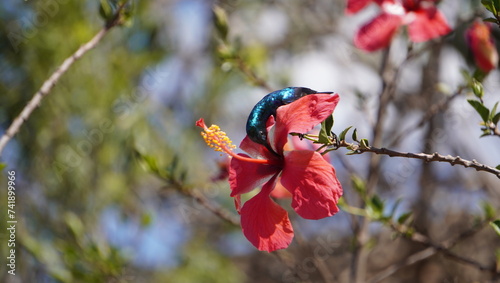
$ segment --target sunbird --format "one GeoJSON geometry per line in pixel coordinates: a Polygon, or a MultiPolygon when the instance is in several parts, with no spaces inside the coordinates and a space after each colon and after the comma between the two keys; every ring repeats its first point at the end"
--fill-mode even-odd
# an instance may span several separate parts
{"type": "Polygon", "coordinates": [[[263,97],[254,107],[250,113],[247,121],[246,128],[247,135],[252,141],[266,146],[271,152],[276,153],[270,145],[267,139],[268,133],[267,134],[266,124],[270,116],[276,116],[276,112],[279,107],[293,102],[307,95],[320,93],[329,94],[334,92],[320,92],[304,87],[288,87],[283,89],[272,92],[263,97]]]}

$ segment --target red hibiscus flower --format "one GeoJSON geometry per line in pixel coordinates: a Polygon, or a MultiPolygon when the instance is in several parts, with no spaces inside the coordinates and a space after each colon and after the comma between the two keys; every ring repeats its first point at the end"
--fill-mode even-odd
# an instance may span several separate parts
{"type": "Polygon", "coordinates": [[[490,26],[486,24],[481,21],[475,21],[471,27],[467,30],[466,34],[468,42],[473,54],[475,62],[479,69],[486,73],[487,73],[496,68],[498,64],[499,57],[495,45],[491,36],[490,30],[490,26]]]}
{"type": "MultiPolygon", "coordinates": [[[[323,145],[309,141],[303,139],[298,136],[292,136],[291,143],[287,144],[288,148],[286,146],[284,151],[290,151],[294,149],[297,150],[317,150],[323,145]]],[[[281,183],[279,179],[274,189],[271,193],[271,197],[278,199],[288,199],[292,197],[292,195],[281,183]]],[[[321,155],[328,162],[330,162],[330,155],[321,155]]],[[[318,135],[320,131],[315,131],[317,132],[312,132],[313,135],[318,135]]]]}
{"type": "Polygon", "coordinates": [[[216,150],[228,153],[232,158],[229,170],[229,181],[236,207],[241,215],[241,224],[244,235],[257,249],[270,252],[288,247],[293,238],[293,230],[287,212],[271,199],[270,195],[275,188],[279,177],[282,186],[292,194],[292,207],[302,217],[308,219],[319,219],[331,216],[338,212],[337,202],[342,193],[342,187],[336,176],[335,170],[331,164],[327,162],[319,152],[308,149],[289,150],[285,148],[290,132],[306,133],[332,114],[339,100],[339,95],[321,94],[311,94],[277,109],[276,120],[271,116],[268,122],[269,142],[275,153],[270,152],[265,146],[255,143],[246,136],[240,144],[240,148],[250,154],[235,154],[230,150],[234,147],[224,133],[214,124],[209,129],[201,118],[196,124],[204,129],[203,136],[206,142],[216,150]],[[262,185],[261,191],[242,205],[241,200],[241,194],[247,193],[262,185]]]}
{"type": "Polygon", "coordinates": [[[384,0],[348,0],[346,9],[346,13],[348,14],[352,14],[356,13],[361,10],[368,5],[373,2],[375,2],[380,5],[381,5],[384,0]]]}
{"type": "Polygon", "coordinates": [[[356,47],[366,51],[374,51],[388,47],[394,36],[401,26],[407,25],[410,40],[414,42],[424,42],[429,40],[449,33],[451,30],[443,14],[435,7],[435,1],[415,0],[378,0],[374,1],[368,0],[348,0],[346,11],[349,14],[356,13],[370,3],[375,1],[382,9],[382,13],[366,24],[362,26],[355,36],[354,43],[356,47]]]}

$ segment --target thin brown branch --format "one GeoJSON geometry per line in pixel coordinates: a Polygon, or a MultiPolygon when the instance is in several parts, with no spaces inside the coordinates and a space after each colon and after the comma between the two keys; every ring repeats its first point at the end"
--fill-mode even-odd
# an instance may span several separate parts
{"type": "MultiPolygon", "coordinates": [[[[413,233],[409,239],[416,242],[426,245],[432,248],[441,253],[447,257],[458,262],[469,265],[478,269],[482,271],[489,271],[493,273],[499,273],[496,269],[495,264],[489,267],[471,259],[458,255],[450,251],[451,247],[452,248],[462,240],[473,235],[481,230],[488,222],[487,220],[480,225],[472,227],[470,231],[466,231],[460,234],[454,238],[439,244],[433,242],[426,236],[422,234],[418,233],[413,233]]],[[[401,228],[393,225],[392,228],[401,233],[401,228]]]]}
{"type": "Polygon", "coordinates": [[[437,253],[437,251],[433,247],[429,247],[425,249],[420,251],[419,251],[392,265],[388,267],[382,271],[378,273],[367,281],[367,283],[374,283],[379,282],[388,277],[392,275],[402,268],[412,265],[428,258],[437,253]]]}
{"type": "Polygon", "coordinates": [[[490,166],[480,163],[475,160],[470,161],[457,156],[446,155],[446,156],[440,154],[436,152],[432,154],[420,153],[401,152],[384,148],[379,148],[371,146],[364,147],[360,145],[356,144],[348,143],[344,141],[341,141],[339,146],[348,148],[357,153],[371,152],[380,155],[386,155],[392,157],[400,157],[416,159],[420,159],[427,162],[443,162],[451,164],[452,166],[456,165],[460,165],[464,167],[470,167],[476,169],[476,171],[482,171],[490,173],[500,178],[500,170],[490,166]]]}
{"type": "Polygon", "coordinates": [[[400,261],[388,267],[374,276],[366,282],[374,283],[379,282],[395,273],[400,269],[424,260],[440,252],[445,256],[451,259],[464,264],[469,265],[482,271],[489,271],[496,274],[499,274],[494,265],[489,267],[475,261],[456,254],[451,252],[450,249],[465,239],[474,235],[487,225],[490,220],[488,219],[476,225],[454,237],[442,242],[441,244],[433,243],[429,238],[422,234],[417,232],[410,234],[406,233],[409,229],[407,226],[391,223],[390,226],[393,230],[406,236],[412,241],[427,245],[426,249],[416,252],[402,261],[400,261]]]}
{"type": "Polygon", "coordinates": [[[236,226],[240,226],[240,221],[232,214],[218,205],[213,203],[209,200],[203,195],[199,193],[195,190],[187,189],[179,189],[178,191],[185,195],[194,199],[208,210],[223,220],[231,224],[236,226]]]}
{"type": "MultiPolygon", "coordinates": [[[[322,280],[322,282],[328,283],[329,282],[334,282],[335,278],[328,266],[323,259],[319,259],[321,258],[314,256],[316,257],[312,257],[312,262],[313,260],[314,265],[317,269],[317,271],[320,276],[322,280]]],[[[295,229],[294,232],[294,238],[296,242],[297,242],[301,249],[305,249],[308,245],[307,241],[304,237],[300,232],[303,229],[295,229]]],[[[293,223],[294,227],[298,226],[298,223],[293,223]]]]}
{"type": "MultiPolygon", "coordinates": [[[[395,93],[402,66],[410,61],[413,53],[409,50],[405,59],[398,69],[397,67],[388,81],[385,77],[388,70],[390,51],[388,47],[383,54],[379,73],[382,78],[383,86],[379,96],[379,104],[377,110],[377,115],[375,123],[373,127],[373,134],[372,138],[374,146],[381,146],[383,138],[383,130],[387,113],[386,109],[395,93]]],[[[360,222],[360,226],[356,233],[356,237],[358,245],[353,255],[353,263],[351,270],[351,275],[353,278],[352,282],[363,282],[366,274],[367,265],[368,250],[365,245],[369,239],[368,230],[370,219],[364,217],[360,222]]],[[[373,155],[370,159],[368,167],[368,175],[366,185],[367,194],[370,195],[374,191],[379,179],[379,168],[380,156],[373,155]]]]}
{"type": "Polygon", "coordinates": [[[417,129],[422,127],[432,118],[437,114],[447,109],[452,100],[462,94],[466,87],[461,85],[453,95],[449,96],[438,103],[431,106],[429,110],[423,115],[419,122],[413,125],[408,127],[402,131],[392,139],[392,141],[388,143],[391,147],[399,143],[399,141],[411,132],[417,129]]]}
{"type": "Polygon", "coordinates": [[[498,126],[493,124],[492,122],[489,128],[490,129],[492,134],[490,135],[500,137],[500,130],[498,126]]]}
{"type": "Polygon", "coordinates": [[[231,224],[236,226],[240,226],[240,222],[237,217],[228,211],[217,204],[212,202],[203,195],[199,190],[191,188],[187,186],[180,180],[173,176],[165,177],[158,175],[156,176],[165,181],[167,185],[163,187],[161,191],[164,193],[170,191],[178,192],[187,197],[193,199],[204,207],[209,211],[223,220],[231,224]]]}
{"type": "Polygon", "coordinates": [[[77,51],[67,58],[63,62],[42,85],[40,89],[36,92],[32,98],[26,105],[18,116],[14,120],[0,139],[0,157],[3,150],[7,144],[19,131],[22,125],[27,121],[34,110],[39,107],[43,98],[48,95],[59,80],[68,70],[74,63],[90,50],[96,47],[97,45],[108,32],[114,27],[120,24],[120,16],[123,8],[126,3],[118,8],[114,16],[106,24],[91,40],[79,47],[77,51]]]}
{"type": "Polygon", "coordinates": [[[274,91],[273,90],[267,83],[267,82],[256,74],[246,63],[240,56],[237,56],[235,60],[236,60],[237,65],[241,72],[252,82],[256,85],[257,85],[265,89],[270,92],[274,91]]]}

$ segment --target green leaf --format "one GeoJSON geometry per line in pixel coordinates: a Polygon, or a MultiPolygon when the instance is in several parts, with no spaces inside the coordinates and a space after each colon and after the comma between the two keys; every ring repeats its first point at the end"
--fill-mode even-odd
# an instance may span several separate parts
{"type": "Polygon", "coordinates": [[[170,164],[167,169],[167,173],[168,172],[170,176],[172,176],[174,175],[177,168],[178,168],[179,160],[180,160],[178,155],[176,153],[173,158],[171,163],[170,164]]]}
{"type": "Polygon", "coordinates": [[[495,116],[493,116],[493,118],[491,120],[494,125],[497,125],[500,120],[500,112],[498,112],[498,114],[497,112],[495,116]]]}
{"type": "Polygon", "coordinates": [[[480,138],[488,136],[492,135],[491,134],[491,133],[489,129],[485,129],[487,130],[484,130],[482,135],[480,135],[480,138]]]}
{"type": "Polygon", "coordinates": [[[471,75],[470,75],[468,70],[464,69],[461,69],[460,71],[465,81],[467,81],[468,85],[470,85],[472,80],[472,79],[471,75]]]}
{"type": "Polygon", "coordinates": [[[478,83],[481,84],[480,88],[481,87],[482,88],[482,84],[481,82],[485,79],[488,74],[489,73],[486,73],[480,69],[476,69],[473,75],[473,79],[472,84],[478,83]]]}
{"type": "Polygon", "coordinates": [[[355,128],[352,135],[352,139],[355,141],[358,141],[357,133],[357,129],[355,128]]]}
{"type": "Polygon", "coordinates": [[[106,20],[108,20],[113,16],[114,10],[111,4],[108,0],[101,0],[100,2],[99,13],[102,18],[106,20]]]}
{"type": "Polygon", "coordinates": [[[494,0],[490,1],[493,3],[493,6],[495,10],[494,15],[497,16],[498,16],[498,11],[500,11],[500,0],[494,0]]]}
{"type": "Polygon", "coordinates": [[[228,45],[223,43],[217,46],[216,53],[219,58],[225,61],[228,60],[234,59],[236,56],[236,51],[234,47],[228,45]]]}
{"type": "Polygon", "coordinates": [[[71,212],[67,212],[64,216],[64,221],[76,238],[76,239],[80,240],[83,235],[85,230],[84,225],[79,217],[75,214],[71,212]]]}
{"type": "Polygon", "coordinates": [[[495,18],[490,18],[492,17],[483,19],[483,21],[487,22],[496,23],[497,23],[497,19],[495,18]]]}
{"type": "Polygon", "coordinates": [[[188,172],[187,173],[187,169],[186,171],[185,169],[181,171],[179,178],[179,179],[183,184],[186,181],[188,172]]]}
{"type": "Polygon", "coordinates": [[[340,133],[339,138],[340,141],[344,141],[345,139],[345,137],[347,133],[353,126],[349,126],[349,127],[345,129],[340,133]]]}
{"type": "Polygon", "coordinates": [[[140,223],[142,227],[146,227],[150,226],[153,220],[153,217],[151,213],[146,212],[141,215],[140,223]]]}
{"type": "Polygon", "coordinates": [[[0,171],[1,171],[8,166],[7,165],[6,163],[5,163],[0,163],[0,171]]]}
{"type": "Polygon", "coordinates": [[[144,155],[142,156],[143,160],[147,166],[147,170],[148,169],[152,172],[158,172],[159,170],[158,162],[157,161],[153,156],[148,155],[144,155]]]}
{"type": "Polygon", "coordinates": [[[337,205],[343,207],[341,206],[345,206],[347,205],[344,199],[344,197],[340,197],[338,200],[337,205]]]}
{"type": "Polygon", "coordinates": [[[224,9],[217,5],[214,5],[213,10],[215,27],[217,31],[223,40],[227,40],[228,28],[228,24],[227,15],[224,9]]]}
{"type": "Polygon", "coordinates": [[[483,207],[483,211],[485,216],[485,219],[493,219],[493,218],[495,215],[495,210],[491,204],[487,202],[484,202],[482,206],[483,207]]]}
{"type": "Polygon", "coordinates": [[[123,0],[100,0],[99,13],[102,18],[109,24],[117,18],[114,17],[118,16],[118,20],[117,24],[124,26],[131,26],[133,17],[134,5],[135,1],[123,0]],[[116,15],[120,8],[119,15],[116,15]]]}
{"type": "Polygon", "coordinates": [[[467,100],[471,105],[479,114],[485,123],[488,121],[489,117],[489,109],[485,107],[482,103],[476,100],[467,100]]]}
{"type": "MultiPolygon", "coordinates": [[[[156,157],[151,155],[145,154],[142,153],[141,150],[137,149],[136,148],[135,152],[138,159],[140,165],[145,171],[150,172],[156,175],[161,178],[165,178],[165,179],[170,177],[170,171],[165,171],[167,170],[160,169],[159,163],[156,157]]],[[[177,164],[171,164],[171,166],[175,165],[177,164]]]]}
{"type": "Polygon", "coordinates": [[[121,13],[121,25],[128,27],[132,26],[133,20],[134,4],[135,2],[134,1],[130,1],[129,3],[125,5],[121,13]]]}
{"type": "Polygon", "coordinates": [[[499,170],[500,170],[500,164],[495,167],[495,168],[499,170]]]}
{"type": "Polygon", "coordinates": [[[332,115],[331,115],[321,123],[321,129],[319,135],[318,142],[321,143],[326,144],[330,142],[330,138],[329,138],[331,130],[331,129],[333,126],[334,121],[332,115]]]}
{"type": "Polygon", "coordinates": [[[382,213],[384,209],[384,203],[380,198],[378,195],[374,195],[371,199],[371,204],[372,204],[375,211],[382,213]]]}
{"type": "Polygon", "coordinates": [[[325,125],[325,129],[327,132],[331,132],[331,130],[334,124],[334,119],[333,115],[331,115],[324,121],[325,125]]]}
{"type": "Polygon", "coordinates": [[[492,0],[481,0],[481,4],[486,8],[488,9],[492,4],[492,0]]]}
{"type": "Polygon", "coordinates": [[[318,142],[317,143],[325,144],[329,143],[329,137],[327,133],[325,132],[323,128],[320,131],[318,138],[318,142]]]}
{"type": "Polygon", "coordinates": [[[360,147],[366,149],[370,147],[369,145],[369,141],[365,138],[363,139],[361,139],[360,143],[360,147]]]}
{"type": "Polygon", "coordinates": [[[366,194],[366,185],[363,179],[361,179],[358,175],[354,174],[352,176],[351,174],[351,179],[353,188],[360,196],[364,197],[366,194]]]}
{"type": "Polygon", "coordinates": [[[492,109],[490,111],[490,121],[492,121],[495,115],[499,102],[496,102],[492,109]]]}
{"type": "Polygon", "coordinates": [[[497,219],[497,220],[489,222],[489,223],[493,228],[498,235],[500,236],[500,220],[497,219]]]}
{"type": "Polygon", "coordinates": [[[481,2],[484,7],[489,11],[493,13],[493,15],[497,15],[497,11],[493,2],[493,0],[482,0],[481,2]]]}
{"type": "Polygon", "coordinates": [[[404,213],[398,217],[397,221],[399,224],[403,224],[412,216],[412,212],[408,212],[404,213]]]}
{"type": "Polygon", "coordinates": [[[367,203],[367,210],[366,208],[367,213],[371,218],[376,219],[383,219],[384,203],[378,196],[379,195],[374,195],[367,203]]]}

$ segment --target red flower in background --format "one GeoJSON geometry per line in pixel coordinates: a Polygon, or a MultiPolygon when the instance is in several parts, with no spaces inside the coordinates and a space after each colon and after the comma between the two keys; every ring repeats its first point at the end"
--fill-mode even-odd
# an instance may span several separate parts
{"type": "Polygon", "coordinates": [[[357,12],[372,2],[377,3],[382,9],[382,13],[366,24],[362,26],[355,36],[354,43],[356,47],[366,51],[374,51],[388,47],[394,36],[401,26],[407,25],[410,40],[414,42],[424,42],[429,40],[449,33],[451,30],[443,14],[435,7],[435,1],[409,0],[378,0],[374,1],[368,0],[348,0],[346,11],[349,15],[357,12]]]}
{"type": "Polygon", "coordinates": [[[473,54],[475,62],[479,69],[486,73],[487,73],[496,68],[498,64],[499,57],[490,31],[491,30],[491,26],[480,21],[475,21],[472,25],[467,31],[466,34],[468,42],[473,54]]]}
{"type": "Polygon", "coordinates": [[[373,2],[377,3],[377,4],[381,5],[384,0],[348,0],[346,10],[347,14],[352,14],[356,13],[361,10],[368,5],[373,2]]]}
{"type": "Polygon", "coordinates": [[[216,165],[218,170],[215,175],[212,176],[211,179],[212,182],[218,182],[216,181],[226,180],[229,176],[229,168],[230,160],[231,159],[227,158],[223,160],[219,160],[216,165]]]}
{"type": "Polygon", "coordinates": [[[246,135],[239,147],[249,154],[234,154],[230,149],[231,145],[223,132],[215,126],[208,128],[201,118],[196,125],[205,128],[204,137],[207,142],[218,150],[224,151],[233,157],[229,169],[230,174],[229,181],[236,207],[241,215],[241,224],[244,235],[258,249],[270,252],[276,250],[286,248],[291,243],[294,234],[287,212],[272,200],[270,196],[275,188],[279,177],[281,185],[292,194],[292,207],[302,217],[308,219],[319,219],[331,216],[338,212],[337,202],[342,193],[342,187],[336,176],[335,169],[317,151],[306,149],[285,150],[289,134],[293,132],[306,133],[333,113],[339,99],[338,95],[320,94],[311,94],[277,109],[276,121],[271,117],[268,122],[270,144],[277,154],[271,152],[263,145],[253,142],[246,135]],[[261,191],[242,205],[241,200],[241,195],[249,192],[262,185],[261,191]]]}

